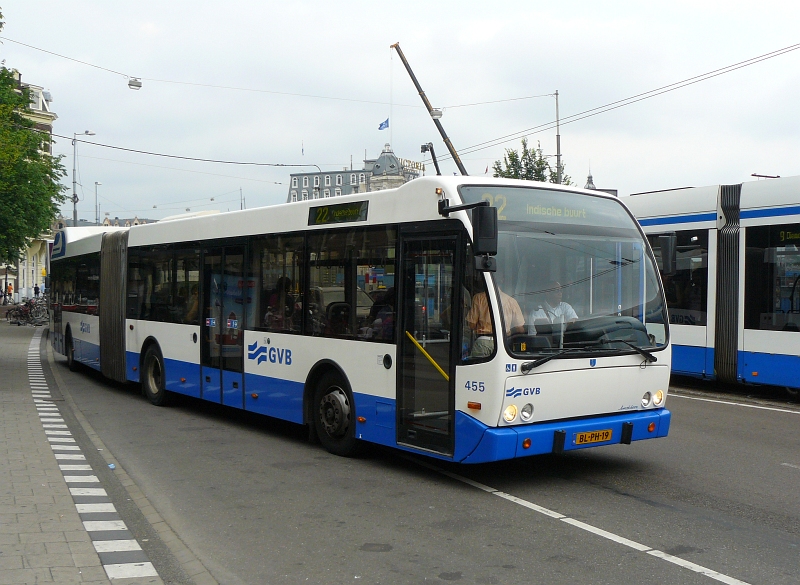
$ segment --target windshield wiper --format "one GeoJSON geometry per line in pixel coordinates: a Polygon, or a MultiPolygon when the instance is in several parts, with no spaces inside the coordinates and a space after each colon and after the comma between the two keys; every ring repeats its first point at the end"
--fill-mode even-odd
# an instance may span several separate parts
{"type": "Polygon", "coordinates": [[[645,358],[647,362],[652,363],[657,361],[657,357],[653,353],[626,341],[621,339],[616,339],[612,340],[608,340],[607,344],[617,342],[622,343],[628,346],[634,350],[645,358]]]}
{"type": "Polygon", "coordinates": [[[533,369],[555,358],[570,352],[587,349],[584,347],[573,347],[571,348],[567,348],[560,351],[530,362],[523,363],[520,368],[523,374],[528,374],[533,369]]]}

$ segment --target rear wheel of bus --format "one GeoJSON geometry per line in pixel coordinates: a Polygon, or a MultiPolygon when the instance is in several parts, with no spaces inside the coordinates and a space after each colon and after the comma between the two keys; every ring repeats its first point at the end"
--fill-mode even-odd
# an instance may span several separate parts
{"type": "Polygon", "coordinates": [[[143,390],[146,396],[151,403],[157,406],[164,406],[168,404],[169,394],[165,387],[165,374],[163,358],[157,345],[154,344],[149,346],[145,353],[143,362],[142,375],[142,384],[143,390]]]}
{"type": "Polygon", "coordinates": [[[351,456],[357,453],[358,441],[355,437],[355,407],[350,389],[348,385],[339,373],[331,371],[324,375],[317,384],[314,395],[313,414],[315,429],[321,443],[330,453],[342,456],[351,456]]]}

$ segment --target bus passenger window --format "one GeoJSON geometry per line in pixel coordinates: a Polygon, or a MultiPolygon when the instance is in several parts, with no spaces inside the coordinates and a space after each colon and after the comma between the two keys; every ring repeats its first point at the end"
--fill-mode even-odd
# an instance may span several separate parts
{"type": "Polygon", "coordinates": [[[301,331],[304,304],[301,288],[303,281],[303,236],[285,236],[266,236],[252,240],[248,278],[253,283],[247,290],[248,317],[246,326],[251,329],[266,331],[297,333],[301,331]]]}

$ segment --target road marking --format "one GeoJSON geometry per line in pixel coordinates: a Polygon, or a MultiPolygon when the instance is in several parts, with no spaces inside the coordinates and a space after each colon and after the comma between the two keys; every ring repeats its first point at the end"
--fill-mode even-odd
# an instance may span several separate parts
{"type": "Polygon", "coordinates": [[[59,465],[60,471],[91,471],[92,469],[90,465],[86,464],[65,464],[59,465]]]}
{"type": "Polygon", "coordinates": [[[116,552],[135,551],[142,550],[140,546],[136,540],[128,540],[120,539],[122,540],[100,541],[93,541],[94,547],[98,553],[105,552],[116,552]]]}
{"type": "Polygon", "coordinates": [[[748,583],[674,556],[591,525],[568,517],[555,511],[545,508],[526,500],[519,498],[451,472],[439,468],[429,464],[408,458],[416,463],[435,471],[441,474],[511,502],[583,530],[666,561],[681,567],[698,573],[728,585],[749,585],[748,583]]]}
{"type": "Polygon", "coordinates": [[[73,496],[107,496],[105,489],[101,488],[69,488],[70,494],[73,496]]]}
{"type": "Polygon", "coordinates": [[[100,531],[118,531],[127,530],[127,527],[123,521],[119,520],[112,520],[108,521],[83,521],[84,528],[89,532],[100,531]]]}
{"type": "Polygon", "coordinates": [[[132,563],[105,565],[104,566],[109,579],[118,579],[144,577],[154,577],[159,576],[151,562],[144,563],[132,563]]]}
{"type": "Polygon", "coordinates": [[[700,401],[736,406],[778,412],[800,415],[800,411],[790,410],[771,407],[767,407],[720,400],[687,396],[676,394],[671,394],[668,396],[674,397],[700,401]]]}
{"type": "Polygon", "coordinates": [[[787,463],[781,463],[782,466],[784,466],[796,469],[800,469],[800,466],[787,463]]]}
{"type": "Polygon", "coordinates": [[[67,483],[99,483],[99,479],[95,475],[77,476],[71,476],[65,475],[64,478],[67,483]]]}
{"type": "Polygon", "coordinates": [[[91,504],[76,504],[76,508],[79,514],[98,513],[112,513],[116,512],[116,509],[112,503],[93,503],[91,504]]]}

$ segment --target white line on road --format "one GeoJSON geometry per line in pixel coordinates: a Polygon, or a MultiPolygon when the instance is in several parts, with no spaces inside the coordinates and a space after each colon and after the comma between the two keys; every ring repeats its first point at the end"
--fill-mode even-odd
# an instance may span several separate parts
{"type": "Polygon", "coordinates": [[[103,566],[110,580],[111,579],[139,578],[144,577],[155,577],[159,576],[151,562],[143,563],[132,563],[105,565],[103,566]]]}
{"type": "Polygon", "coordinates": [[[496,489],[459,475],[419,461],[414,462],[451,478],[539,513],[623,545],[648,554],[687,569],[691,570],[728,585],[749,585],[748,583],[674,556],[588,524],[568,517],[557,512],[500,491],[496,489]]]}
{"type": "Polygon", "coordinates": [[[713,399],[694,397],[671,393],[669,396],[674,397],[707,402],[729,405],[737,406],[756,409],[786,413],[800,415],[800,411],[790,410],[771,407],[767,407],[747,404],[713,399]]]}
{"type": "Polygon", "coordinates": [[[800,466],[787,463],[781,463],[782,466],[784,466],[796,469],[800,469],[800,466]]]}

